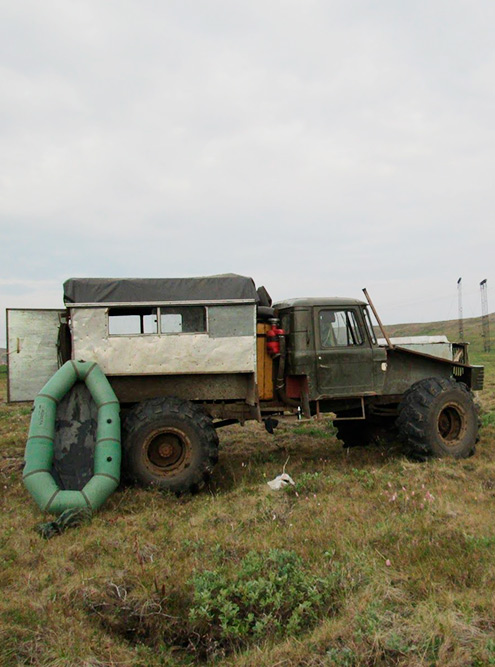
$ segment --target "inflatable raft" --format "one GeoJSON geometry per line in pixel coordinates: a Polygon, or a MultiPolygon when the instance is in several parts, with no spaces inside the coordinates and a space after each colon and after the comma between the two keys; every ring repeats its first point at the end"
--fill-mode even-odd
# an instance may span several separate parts
{"type": "Polygon", "coordinates": [[[57,514],[73,508],[88,508],[93,511],[98,509],[118,486],[120,479],[121,457],[120,407],[118,400],[108,380],[96,363],[70,360],[64,364],[45,385],[36,397],[25,452],[25,465],[23,473],[24,484],[42,511],[57,514]],[[94,460],[93,476],[81,490],[66,490],[59,487],[51,473],[54,454],[55,427],[57,406],[60,401],[79,380],[85,383],[98,409],[98,414],[94,460]]]}

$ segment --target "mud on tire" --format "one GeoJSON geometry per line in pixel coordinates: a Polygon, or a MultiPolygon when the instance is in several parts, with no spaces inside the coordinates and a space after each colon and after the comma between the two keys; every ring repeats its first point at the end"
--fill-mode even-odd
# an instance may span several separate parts
{"type": "Polygon", "coordinates": [[[471,393],[466,385],[451,379],[433,377],[421,380],[412,385],[404,395],[400,405],[397,425],[400,436],[412,456],[423,459],[429,456],[441,457],[466,458],[474,454],[478,435],[478,412],[471,393]]]}
{"type": "Polygon", "coordinates": [[[138,404],[131,409],[124,421],[123,438],[124,468],[128,478],[144,486],[153,486],[176,493],[198,490],[204,485],[218,459],[218,437],[211,420],[201,408],[186,400],[171,397],[151,399],[138,404]]]}

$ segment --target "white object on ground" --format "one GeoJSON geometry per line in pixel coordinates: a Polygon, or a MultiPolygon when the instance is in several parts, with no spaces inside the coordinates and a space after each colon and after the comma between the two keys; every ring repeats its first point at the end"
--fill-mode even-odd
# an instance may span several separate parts
{"type": "Polygon", "coordinates": [[[279,475],[274,479],[268,482],[267,483],[270,488],[274,490],[279,490],[284,487],[288,485],[288,484],[295,485],[295,483],[292,478],[285,472],[279,475]]]}

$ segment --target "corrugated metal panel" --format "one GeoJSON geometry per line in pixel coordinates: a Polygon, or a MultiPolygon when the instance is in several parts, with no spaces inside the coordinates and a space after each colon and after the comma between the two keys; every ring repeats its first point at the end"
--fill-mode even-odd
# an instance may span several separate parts
{"type": "Polygon", "coordinates": [[[66,311],[62,310],[32,310],[10,309],[7,313],[8,375],[8,399],[12,402],[33,400],[46,382],[58,369],[57,345],[59,326],[59,318],[66,311]]]}

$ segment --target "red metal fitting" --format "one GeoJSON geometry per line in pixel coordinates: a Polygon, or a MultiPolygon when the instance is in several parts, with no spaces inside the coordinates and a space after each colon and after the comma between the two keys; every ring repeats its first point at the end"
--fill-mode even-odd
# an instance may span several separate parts
{"type": "Polygon", "coordinates": [[[268,353],[272,356],[276,356],[280,354],[280,337],[285,335],[285,331],[277,326],[277,324],[273,323],[270,330],[266,334],[267,345],[267,349],[268,353]]]}

